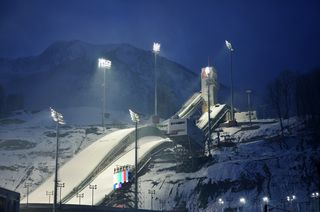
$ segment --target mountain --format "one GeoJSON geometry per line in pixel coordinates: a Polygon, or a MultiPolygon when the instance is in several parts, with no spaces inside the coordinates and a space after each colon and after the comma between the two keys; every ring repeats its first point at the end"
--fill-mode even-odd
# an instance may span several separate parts
{"type": "MultiPolygon", "coordinates": [[[[131,108],[137,111],[148,115],[153,114],[154,108],[154,56],[152,52],[137,48],[128,44],[95,45],[75,40],[77,41],[64,41],[56,42],[51,45],[38,56],[14,59],[0,59],[0,84],[2,84],[7,94],[16,94],[23,98],[24,108],[31,109],[42,109],[50,106],[63,107],[86,106],[101,107],[103,76],[103,71],[97,68],[97,59],[100,57],[106,58],[112,61],[112,66],[111,70],[107,70],[106,77],[106,105],[107,111],[111,111],[115,110],[126,111],[131,108]]],[[[157,56],[157,61],[158,83],[158,106],[160,116],[165,118],[176,112],[178,108],[194,91],[198,90],[199,84],[198,76],[186,68],[161,56],[157,56]]]]}

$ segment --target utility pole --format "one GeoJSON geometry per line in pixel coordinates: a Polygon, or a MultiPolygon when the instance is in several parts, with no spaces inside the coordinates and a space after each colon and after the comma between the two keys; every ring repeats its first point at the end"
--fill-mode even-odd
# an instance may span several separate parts
{"type": "Polygon", "coordinates": [[[48,192],[50,191],[46,191],[46,196],[50,197],[49,198],[49,205],[51,201],[51,196],[53,195],[53,191],[48,192]]]}
{"type": "Polygon", "coordinates": [[[153,210],[153,195],[155,195],[155,190],[150,190],[149,188],[148,193],[149,194],[151,195],[151,210],[153,210]]]}
{"type": "Polygon", "coordinates": [[[29,193],[29,189],[32,184],[27,182],[25,182],[24,187],[25,188],[27,189],[27,195],[26,193],[27,203],[27,208],[28,206],[28,201],[29,193]]]}
{"type": "Polygon", "coordinates": [[[81,199],[84,198],[84,193],[80,194],[79,193],[75,196],[78,198],[79,198],[79,205],[81,205],[81,199]]]}
{"type": "Polygon", "coordinates": [[[94,190],[98,189],[97,188],[97,185],[89,185],[89,189],[93,190],[92,191],[92,207],[94,204],[94,190]]]}
{"type": "MultiPolygon", "coordinates": [[[[51,112],[51,116],[54,122],[55,120],[56,124],[56,142],[55,167],[54,187],[54,195],[53,212],[57,211],[56,210],[57,204],[57,197],[58,179],[58,166],[59,148],[59,126],[65,124],[62,114],[56,111],[52,108],[50,108],[51,112]]],[[[49,197],[50,199],[50,196],[49,197]]]]}
{"type": "Polygon", "coordinates": [[[226,46],[230,52],[230,82],[231,86],[230,84],[231,90],[231,119],[233,125],[234,123],[234,99],[233,82],[233,58],[232,58],[234,50],[231,43],[226,40],[225,42],[226,46]]]}
{"type": "Polygon", "coordinates": [[[138,122],[140,121],[139,116],[138,114],[129,109],[129,114],[130,112],[131,119],[135,124],[135,192],[134,205],[135,209],[138,209],[138,161],[138,150],[137,152],[138,146],[137,144],[138,140],[138,122]]]}
{"type": "Polygon", "coordinates": [[[62,188],[66,187],[65,186],[65,183],[58,183],[57,187],[58,185],[60,191],[60,193],[59,191],[60,195],[60,207],[62,203],[62,201],[61,203],[62,195],[62,188]]]}
{"type": "Polygon", "coordinates": [[[103,92],[103,96],[102,113],[102,125],[104,131],[105,129],[105,122],[104,122],[106,114],[106,72],[107,68],[109,71],[111,68],[111,61],[103,58],[99,58],[98,61],[98,68],[102,69],[104,71],[104,75],[103,92]]]}
{"type": "Polygon", "coordinates": [[[154,92],[155,94],[154,111],[153,123],[156,124],[160,123],[159,122],[158,109],[158,101],[157,103],[158,97],[158,91],[157,72],[157,68],[156,64],[157,60],[157,56],[160,52],[160,43],[153,43],[154,62],[154,92]]]}

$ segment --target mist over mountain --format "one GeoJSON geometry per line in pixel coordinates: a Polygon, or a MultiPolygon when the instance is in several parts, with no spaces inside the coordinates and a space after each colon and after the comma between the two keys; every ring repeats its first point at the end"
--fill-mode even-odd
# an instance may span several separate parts
{"type": "MultiPolygon", "coordinates": [[[[0,59],[0,84],[2,84],[7,94],[15,94],[20,95],[23,100],[24,108],[31,109],[42,109],[50,106],[61,107],[88,106],[101,107],[103,76],[103,71],[98,69],[97,64],[97,58],[102,57],[112,60],[112,66],[111,70],[107,70],[106,77],[106,98],[107,110],[126,110],[130,108],[142,113],[149,114],[153,114],[154,106],[154,56],[152,52],[143,50],[127,44],[94,45],[80,41],[60,41],[52,44],[38,56],[14,59],[0,59]]],[[[157,59],[158,85],[158,106],[160,116],[165,117],[172,115],[185,100],[194,92],[200,89],[199,76],[182,66],[159,55],[157,59]]]]}

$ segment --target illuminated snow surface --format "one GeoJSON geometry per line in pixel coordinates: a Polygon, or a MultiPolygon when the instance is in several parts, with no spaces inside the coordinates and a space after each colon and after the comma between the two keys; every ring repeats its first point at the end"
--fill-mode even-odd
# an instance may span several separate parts
{"type": "MultiPolygon", "coordinates": [[[[135,129],[130,128],[128,129],[118,130],[107,135],[103,137],[96,141],[73,157],[70,161],[66,162],[59,170],[59,180],[64,183],[65,183],[65,187],[63,189],[63,193],[62,198],[85,179],[88,175],[99,163],[104,157],[110,151],[125,137],[135,129]]],[[[44,195],[47,191],[51,191],[54,186],[54,176],[51,176],[33,192],[29,196],[29,203],[48,203],[48,198],[44,195]]],[[[26,201],[24,199],[22,202],[26,201]]]]}
{"type": "MultiPolygon", "coordinates": [[[[255,128],[245,130],[240,127],[228,128],[223,128],[224,132],[233,135],[237,144],[230,147],[222,147],[212,151],[213,161],[202,165],[198,170],[190,173],[176,171],[176,165],[180,163],[171,161],[160,157],[154,160],[146,173],[139,178],[140,197],[139,206],[150,210],[151,204],[151,196],[147,193],[150,189],[155,190],[155,197],[153,201],[153,208],[171,210],[178,207],[184,207],[191,211],[214,211],[223,207],[218,204],[218,199],[222,198],[227,206],[235,207],[239,206],[239,198],[244,197],[247,201],[245,211],[260,211],[262,197],[266,195],[270,198],[270,204],[279,206],[286,196],[294,193],[301,202],[310,200],[308,192],[313,192],[319,182],[316,178],[314,167],[314,161],[319,159],[319,145],[311,142],[311,138],[307,132],[301,132],[302,123],[294,119],[284,121],[286,129],[285,134],[289,136],[281,143],[277,137],[279,133],[279,123],[273,123],[266,119],[264,123],[254,122],[255,128]],[[304,133],[302,137],[295,132],[304,133]]],[[[22,197],[26,195],[26,190],[23,186],[25,181],[32,182],[32,190],[36,189],[42,182],[47,182],[54,169],[55,126],[50,119],[48,110],[32,114],[22,112],[6,121],[1,120],[0,131],[1,135],[0,162],[0,186],[21,192],[22,197]]],[[[96,126],[99,122],[86,123],[78,116],[74,117],[75,125],[70,124],[71,117],[66,111],[60,110],[65,116],[68,126],[61,129],[61,163],[67,167],[68,161],[76,160],[79,155],[87,151],[92,156],[89,150],[109,136],[117,135],[121,137],[119,129],[110,129],[103,133],[102,129],[96,126]]],[[[112,189],[112,180],[113,166],[109,166],[99,176],[95,178],[92,184],[98,184],[98,188],[95,192],[95,202],[104,197],[104,194],[112,189]]],[[[140,140],[139,157],[147,151],[164,140],[157,137],[148,137],[140,140]]],[[[127,148],[122,156],[116,159],[115,165],[132,163],[133,155],[132,145],[127,148]]],[[[85,193],[85,198],[81,201],[86,204],[91,204],[91,191],[87,187],[80,193],[85,193]]],[[[71,199],[69,203],[78,203],[77,199],[71,199]]],[[[291,204],[292,209],[297,209],[298,204],[291,204]]],[[[44,193],[42,197],[46,203],[48,199],[44,193]]],[[[73,175],[79,181],[84,175],[79,176],[73,175]]],[[[62,191],[63,195],[71,188],[66,188],[62,191]]],[[[300,211],[307,211],[301,204],[300,211]]],[[[96,163],[102,155],[97,154],[96,163]]],[[[99,109],[95,119],[99,120],[99,109]]],[[[122,132],[129,131],[133,129],[126,129],[122,132]]],[[[81,163],[92,163],[83,161],[81,163]]]]}

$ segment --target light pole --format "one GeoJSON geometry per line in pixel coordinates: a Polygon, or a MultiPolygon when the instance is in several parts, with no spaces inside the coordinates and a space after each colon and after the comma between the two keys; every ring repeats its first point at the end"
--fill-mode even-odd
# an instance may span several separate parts
{"type": "Polygon", "coordinates": [[[46,196],[50,197],[49,198],[49,205],[51,201],[51,196],[53,195],[53,191],[48,192],[50,191],[46,191],[46,196]]]}
{"type": "Polygon", "coordinates": [[[290,195],[292,196],[288,196],[286,197],[288,202],[290,203],[291,208],[292,210],[293,205],[292,207],[293,201],[297,200],[296,199],[296,196],[294,195],[290,195]]]}
{"type": "MultiPolygon", "coordinates": [[[[240,205],[242,205],[243,209],[246,203],[246,199],[242,197],[239,199],[240,205]]],[[[239,209],[240,211],[240,208],[239,209]]]]}
{"type": "Polygon", "coordinates": [[[62,188],[66,187],[65,186],[65,183],[58,183],[58,185],[57,185],[59,189],[60,197],[60,206],[62,203],[61,201],[62,197],[62,188]]]}
{"type": "Polygon", "coordinates": [[[312,211],[316,211],[317,206],[318,207],[318,211],[320,211],[320,205],[319,192],[314,192],[311,194],[311,198],[314,200],[318,200],[318,204],[315,203],[317,203],[316,201],[312,201],[311,206],[312,204],[312,211]],[[315,208],[314,206],[315,204],[315,208]]]}
{"type": "Polygon", "coordinates": [[[29,189],[32,184],[32,183],[25,182],[24,187],[25,188],[27,189],[27,195],[26,193],[27,203],[27,208],[28,206],[28,199],[29,193],[29,189]]]}
{"type": "Polygon", "coordinates": [[[234,50],[232,47],[232,44],[226,40],[225,41],[226,46],[230,52],[230,75],[231,91],[231,121],[234,122],[234,108],[233,103],[234,99],[232,98],[234,98],[233,87],[233,69],[232,65],[233,65],[232,57],[234,50]]]}
{"type": "Polygon", "coordinates": [[[224,206],[223,208],[224,202],[220,197],[218,200],[218,204],[220,205],[221,209],[222,212],[223,212],[224,206]]]}
{"type": "Polygon", "coordinates": [[[157,59],[156,61],[157,56],[160,52],[160,43],[158,43],[154,42],[153,45],[154,61],[154,89],[155,100],[154,105],[155,103],[154,110],[154,114],[153,123],[155,124],[159,123],[158,110],[157,99],[158,101],[157,90],[157,78],[156,63],[157,59]]]}
{"type": "Polygon", "coordinates": [[[102,126],[105,131],[105,125],[104,121],[106,114],[106,110],[105,112],[106,106],[106,72],[107,68],[109,71],[111,68],[111,61],[103,58],[99,58],[98,61],[98,68],[102,69],[104,71],[104,75],[103,92],[103,96],[102,113],[102,126]]]}
{"type": "Polygon", "coordinates": [[[151,195],[151,210],[153,210],[153,195],[155,194],[155,190],[150,190],[149,188],[148,193],[149,194],[151,195]]]}
{"type": "Polygon", "coordinates": [[[92,191],[92,207],[94,203],[94,190],[98,189],[97,188],[97,185],[89,185],[89,189],[93,190],[92,191]]]}
{"type": "Polygon", "coordinates": [[[211,111],[210,96],[210,85],[214,84],[213,83],[213,80],[210,74],[211,74],[211,70],[210,67],[206,67],[205,70],[206,77],[206,81],[208,89],[207,95],[208,101],[208,136],[207,147],[209,155],[210,157],[211,155],[211,150],[210,146],[212,142],[210,141],[212,140],[211,135],[211,124],[210,119],[211,121],[210,115],[211,111]]]}
{"type": "Polygon", "coordinates": [[[268,197],[264,197],[262,198],[263,202],[262,211],[265,212],[269,211],[268,210],[269,197],[268,199],[268,197]]]}
{"type": "Polygon", "coordinates": [[[247,90],[246,91],[247,95],[248,107],[248,112],[250,127],[252,125],[251,112],[251,96],[250,96],[252,92],[253,91],[249,89],[247,90]]]}
{"type": "Polygon", "coordinates": [[[134,205],[135,209],[138,209],[138,173],[137,175],[138,166],[137,168],[138,164],[137,162],[138,160],[138,155],[137,151],[138,147],[137,146],[138,134],[138,130],[137,128],[139,120],[140,122],[139,116],[138,114],[129,109],[129,111],[131,119],[135,124],[135,198],[134,205]]]}
{"type": "Polygon", "coordinates": [[[79,198],[79,205],[81,205],[81,198],[84,198],[84,193],[80,194],[79,193],[75,196],[78,198],[79,198]]]}
{"type": "Polygon", "coordinates": [[[56,211],[57,199],[58,178],[58,164],[59,146],[59,126],[65,124],[62,114],[56,111],[52,108],[50,108],[51,112],[51,115],[54,122],[56,122],[56,152],[55,157],[56,155],[55,166],[55,172],[54,189],[54,195],[53,212],[55,212],[56,211]]]}

